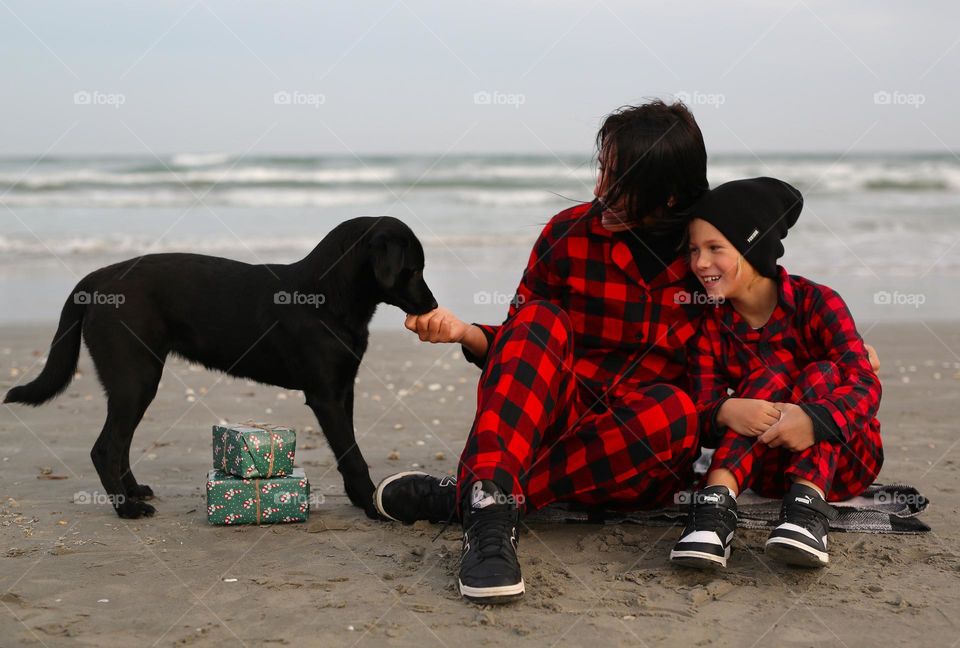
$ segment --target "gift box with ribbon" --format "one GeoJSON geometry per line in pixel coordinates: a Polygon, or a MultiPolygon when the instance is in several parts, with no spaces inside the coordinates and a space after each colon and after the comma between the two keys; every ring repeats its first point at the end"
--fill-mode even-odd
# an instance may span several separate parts
{"type": "Polygon", "coordinates": [[[258,423],[213,425],[213,467],[231,475],[247,478],[268,478],[289,475],[293,469],[295,456],[296,436],[294,430],[289,428],[258,423]]]}
{"type": "Polygon", "coordinates": [[[294,468],[288,476],[267,478],[245,478],[237,477],[216,469],[209,471],[206,486],[208,523],[216,525],[267,524],[287,522],[304,522],[308,519],[310,490],[309,482],[301,468],[294,468]]]}

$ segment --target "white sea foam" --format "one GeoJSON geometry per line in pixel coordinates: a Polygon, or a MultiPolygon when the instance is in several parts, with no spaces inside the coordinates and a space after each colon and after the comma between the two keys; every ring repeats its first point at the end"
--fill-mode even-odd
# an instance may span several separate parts
{"type": "Polygon", "coordinates": [[[233,155],[226,153],[181,153],[183,154],[174,155],[171,160],[171,165],[182,167],[211,166],[223,164],[233,159],[233,155]]]}

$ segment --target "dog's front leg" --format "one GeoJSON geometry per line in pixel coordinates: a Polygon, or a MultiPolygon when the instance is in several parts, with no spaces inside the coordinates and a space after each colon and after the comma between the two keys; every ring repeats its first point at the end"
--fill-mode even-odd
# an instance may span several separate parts
{"type": "Polygon", "coordinates": [[[347,409],[345,401],[338,401],[327,398],[313,397],[307,395],[307,404],[314,412],[325,436],[337,460],[337,467],[343,478],[346,492],[351,502],[364,510],[369,518],[380,519],[373,502],[374,486],[370,477],[368,467],[356,442],[352,416],[347,409]]]}

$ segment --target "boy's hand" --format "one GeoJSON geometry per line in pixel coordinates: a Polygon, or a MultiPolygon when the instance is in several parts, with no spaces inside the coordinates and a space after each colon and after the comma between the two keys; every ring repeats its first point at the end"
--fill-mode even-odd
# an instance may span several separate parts
{"type": "Polygon", "coordinates": [[[404,325],[408,329],[418,334],[421,341],[436,343],[453,343],[461,341],[470,325],[457,318],[449,309],[439,307],[429,312],[421,315],[407,315],[404,325]]]}
{"type": "Polygon", "coordinates": [[[780,413],[773,403],[764,400],[741,398],[732,398],[725,400],[717,414],[717,423],[726,426],[742,436],[757,437],[767,432],[769,428],[779,420],[780,413]]]}
{"type": "Polygon", "coordinates": [[[803,409],[797,405],[789,403],[775,403],[774,407],[782,414],[780,421],[771,426],[758,440],[770,447],[784,447],[793,452],[804,451],[815,443],[813,428],[813,422],[803,409]]]}

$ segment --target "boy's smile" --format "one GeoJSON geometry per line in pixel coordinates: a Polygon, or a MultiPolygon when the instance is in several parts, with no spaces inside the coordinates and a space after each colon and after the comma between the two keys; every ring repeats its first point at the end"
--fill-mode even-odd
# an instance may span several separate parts
{"type": "Polygon", "coordinates": [[[737,290],[746,278],[743,273],[738,273],[738,261],[740,254],[715,226],[701,219],[693,219],[689,226],[689,242],[690,267],[710,296],[730,298],[737,290]]]}

